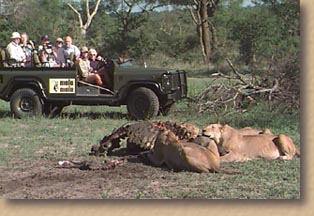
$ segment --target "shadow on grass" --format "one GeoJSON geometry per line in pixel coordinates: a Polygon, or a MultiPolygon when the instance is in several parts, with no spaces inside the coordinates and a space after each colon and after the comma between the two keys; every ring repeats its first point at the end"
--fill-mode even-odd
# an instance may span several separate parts
{"type": "Polygon", "coordinates": [[[59,117],[59,118],[78,119],[82,118],[95,119],[107,118],[117,120],[125,119],[129,119],[129,115],[125,113],[117,112],[62,112],[59,117]]]}
{"type": "MultiPolygon", "coordinates": [[[[126,157],[128,162],[132,163],[136,163],[145,164],[143,165],[158,167],[153,165],[152,164],[150,160],[149,160],[147,155],[149,152],[149,150],[141,150],[139,149],[127,150],[127,148],[122,148],[114,150],[114,151],[107,155],[109,156],[122,157],[126,157]]],[[[163,165],[161,168],[167,169],[167,167],[163,165]]]]}
{"type": "Polygon", "coordinates": [[[3,118],[12,117],[12,115],[10,111],[0,110],[0,118],[3,118]]]}
{"type": "MultiPolygon", "coordinates": [[[[95,119],[107,118],[116,120],[127,119],[129,120],[130,118],[128,114],[119,112],[64,112],[57,116],[53,118],[74,119],[78,119],[82,118],[95,119]]],[[[0,110],[0,119],[5,118],[14,118],[14,117],[10,111],[0,110]]]]}

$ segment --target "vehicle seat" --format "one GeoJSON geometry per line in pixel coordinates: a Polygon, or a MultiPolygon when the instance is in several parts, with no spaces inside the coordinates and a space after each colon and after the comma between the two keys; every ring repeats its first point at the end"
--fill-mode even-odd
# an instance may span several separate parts
{"type": "Polygon", "coordinates": [[[1,58],[1,66],[6,68],[7,67],[19,67],[22,65],[19,63],[14,59],[10,59],[8,55],[7,51],[4,47],[3,50],[2,48],[0,52],[1,58]]]}
{"type": "Polygon", "coordinates": [[[33,63],[35,67],[41,67],[42,65],[42,64],[36,51],[33,51],[32,56],[33,54],[32,58],[33,56],[33,63]]]}
{"type": "Polygon", "coordinates": [[[2,53],[2,49],[0,49],[0,68],[1,68],[5,67],[3,65],[2,53]]]}
{"type": "Polygon", "coordinates": [[[3,67],[9,67],[9,65],[7,59],[7,54],[5,49],[1,49],[0,54],[1,58],[0,59],[0,66],[3,67]]]}
{"type": "Polygon", "coordinates": [[[71,53],[69,58],[67,62],[68,63],[68,67],[74,67],[76,63],[76,55],[73,53],[71,53]]]}

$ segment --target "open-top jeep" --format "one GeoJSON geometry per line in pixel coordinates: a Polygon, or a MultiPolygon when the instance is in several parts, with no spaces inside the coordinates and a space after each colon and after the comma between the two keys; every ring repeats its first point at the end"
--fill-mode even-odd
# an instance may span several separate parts
{"type": "MultiPolygon", "coordinates": [[[[77,71],[75,67],[55,68],[49,68],[41,66],[25,67],[16,67],[10,66],[4,56],[0,56],[0,98],[10,102],[10,108],[15,117],[21,118],[29,116],[35,116],[44,114],[51,117],[61,112],[63,107],[70,105],[103,105],[116,106],[127,105],[128,112],[133,119],[148,119],[156,116],[161,113],[166,115],[174,103],[179,99],[186,97],[187,93],[187,81],[185,71],[138,67],[133,66],[129,67],[122,67],[115,63],[111,75],[111,83],[110,87],[106,88],[87,83],[80,80],[77,75],[77,71]]],[[[1,54],[5,54],[2,49],[1,54]]]]}

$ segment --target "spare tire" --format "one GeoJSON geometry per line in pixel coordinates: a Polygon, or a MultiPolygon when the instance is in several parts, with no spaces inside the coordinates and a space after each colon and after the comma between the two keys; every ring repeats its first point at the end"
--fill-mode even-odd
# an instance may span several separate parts
{"type": "Polygon", "coordinates": [[[139,120],[143,120],[152,118],[157,116],[159,111],[159,100],[155,92],[148,88],[144,87],[139,87],[131,92],[128,96],[127,105],[127,109],[132,119],[139,120]]]}

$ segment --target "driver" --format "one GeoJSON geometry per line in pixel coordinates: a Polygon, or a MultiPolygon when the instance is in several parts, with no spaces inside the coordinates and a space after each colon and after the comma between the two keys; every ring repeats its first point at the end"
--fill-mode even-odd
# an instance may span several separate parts
{"type": "Polygon", "coordinates": [[[81,50],[81,55],[79,59],[78,60],[78,70],[80,78],[84,81],[101,86],[103,85],[103,82],[99,74],[92,70],[94,69],[90,66],[90,62],[88,58],[88,48],[84,46],[81,50]]]}
{"type": "Polygon", "coordinates": [[[96,50],[92,48],[90,48],[89,51],[88,56],[90,63],[91,68],[93,68],[93,71],[98,74],[99,74],[104,84],[106,84],[110,89],[110,79],[108,70],[106,70],[108,66],[108,60],[104,59],[99,55],[98,55],[96,50]]]}

